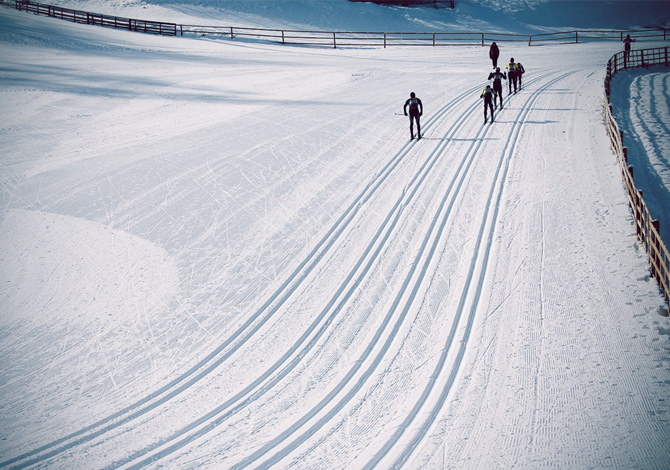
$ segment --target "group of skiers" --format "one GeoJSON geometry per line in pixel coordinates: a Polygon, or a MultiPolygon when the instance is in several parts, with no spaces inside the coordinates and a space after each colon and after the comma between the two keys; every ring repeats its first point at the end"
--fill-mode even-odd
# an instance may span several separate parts
{"type": "MultiPolygon", "coordinates": [[[[512,57],[506,67],[506,71],[502,71],[498,64],[498,60],[500,53],[497,43],[493,42],[490,47],[489,52],[489,56],[492,62],[494,71],[488,74],[488,80],[493,80],[493,86],[487,85],[479,97],[484,100],[484,113],[485,123],[488,122],[488,113],[490,109],[491,121],[492,124],[494,120],[494,109],[497,109],[499,104],[501,111],[503,108],[503,91],[502,80],[506,80],[508,84],[508,94],[515,94],[522,89],[522,77],[525,72],[524,66],[512,57]]],[[[412,141],[415,137],[414,130],[414,123],[416,123],[417,131],[416,138],[421,140],[420,118],[423,113],[423,104],[413,91],[406,101],[403,110],[405,116],[409,116],[410,124],[410,134],[412,141]]]]}
{"type": "Polygon", "coordinates": [[[497,110],[499,100],[500,109],[503,109],[502,80],[508,81],[508,94],[512,95],[512,87],[514,95],[521,90],[522,84],[522,76],[525,72],[523,65],[512,57],[506,67],[506,71],[502,71],[498,65],[498,60],[500,53],[497,43],[493,42],[490,47],[489,54],[494,71],[488,74],[488,80],[493,80],[493,87],[488,84],[479,97],[484,99],[484,113],[485,123],[488,122],[488,111],[490,110],[492,124],[494,120],[494,105],[497,110]]]}
{"type": "MultiPolygon", "coordinates": [[[[491,121],[492,124],[494,120],[494,109],[498,109],[498,101],[501,110],[503,109],[502,80],[506,80],[508,84],[508,94],[516,93],[522,89],[522,77],[525,72],[523,65],[512,57],[506,67],[506,71],[502,71],[498,65],[498,61],[500,54],[500,50],[494,41],[489,48],[489,57],[492,62],[493,72],[489,73],[488,80],[493,80],[493,86],[487,85],[479,97],[484,100],[484,113],[485,123],[488,122],[488,112],[490,109],[491,121]]],[[[409,99],[405,102],[404,109],[405,116],[409,116],[410,122],[410,129],[411,139],[414,139],[414,134],[413,125],[416,121],[417,129],[417,138],[421,139],[420,124],[420,117],[423,113],[423,106],[421,100],[412,92],[409,99]]],[[[630,53],[632,43],[636,41],[628,34],[624,40],[624,63],[626,62],[630,53]]]]}

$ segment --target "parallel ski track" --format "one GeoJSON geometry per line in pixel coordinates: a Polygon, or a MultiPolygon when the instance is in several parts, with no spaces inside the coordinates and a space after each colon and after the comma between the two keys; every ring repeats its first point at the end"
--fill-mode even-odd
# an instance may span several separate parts
{"type": "Polygon", "coordinates": [[[465,287],[456,312],[457,317],[453,324],[441,355],[431,376],[419,399],[411,411],[392,436],[363,468],[368,469],[375,468],[390,451],[396,447],[403,434],[415,420],[435,388],[437,378],[448,372],[448,378],[432,407],[423,413],[428,416],[390,467],[384,468],[399,469],[404,465],[427,434],[445,403],[460,369],[468,344],[486,275],[504,187],[511,161],[522,127],[533,108],[535,102],[543,92],[574,73],[570,71],[555,78],[539,88],[531,95],[518,115],[499,158],[495,176],[489,192],[489,202],[483,216],[475,248],[475,255],[471,262],[465,287]],[[459,347],[452,370],[444,371],[448,354],[452,347],[459,328],[463,329],[459,347]],[[467,312],[465,328],[461,328],[461,320],[467,304],[471,305],[467,312]],[[477,282],[473,290],[473,282],[477,282]]]}
{"type": "MultiPolygon", "coordinates": [[[[150,412],[185,391],[211,373],[251,338],[266,323],[272,318],[296,291],[302,283],[335,245],[336,240],[345,232],[363,206],[378,190],[400,164],[410,153],[416,141],[405,144],[372,179],[341,215],[320,241],[287,279],[252,316],[219,346],[194,366],[161,388],[123,409],[75,432],[30,451],[0,463],[0,468],[23,468],[43,462],[60,454],[104,435],[150,412]]],[[[455,97],[436,112],[423,126],[424,131],[430,129],[464,100],[471,99],[473,93],[482,88],[483,84],[478,84],[455,97]]],[[[251,384],[241,393],[228,402],[234,402],[267,379],[282,364],[278,363],[251,384]]],[[[313,325],[301,338],[303,342],[317,326],[313,325]]],[[[286,361],[293,350],[284,355],[280,361],[286,361]]]]}
{"type": "MultiPolygon", "coordinates": [[[[446,133],[442,144],[435,148],[405,188],[404,193],[391,210],[363,254],[331,300],[313,323],[287,353],[255,381],[238,394],[205,415],[181,429],[166,440],[139,451],[124,460],[115,462],[111,468],[140,468],[175,452],[218,427],[234,414],[260,398],[291,372],[314,346],[323,335],[369,271],[394,230],[397,221],[403,210],[419,191],[421,185],[462,125],[480,109],[481,103],[475,102],[466,109],[446,133]],[[309,339],[308,343],[298,352],[299,347],[309,339]],[[274,377],[270,375],[283,366],[274,377]]],[[[326,398],[301,420],[282,434],[287,435],[292,433],[326,406],[338,393],[342,392],[371,353],[374,345],[387,329],[393,315],[404,293],[409,291],[410,274],[406,280],[402,291],[370,345],[341,382],[326,398]]],[[[457,190],[465,179],[469,167],[474,160],[475,152],[469,151],[462,160],[458,168],[462,173],[457,190]]],[[[387,350],[402,322],[401,318],[396,324],[387,342],[387,350]]],[[[436,247],[427,255],[426,245],[429,239],[427,235],[419,255],[431,257],[436,247]]],[[[425,267],[420,279],[413,285],[412,300],[425,273],[425,267]]],[[[489,126],[483,126],[478,133],[478,137],[488,132],[489,126]]],[[[481,84],[466,92],[465,96],[471,96],[473,90],[480,90],[481,84]]],[[[364,381],[362,378],[352,390],[358,390],[364,381]]],[[[451,209],[458,193],[456,189],[450,204],[451,209]]],[[[246,460],[233,468],[242,468],[247,465],[246,460]]],[[[376,364],[380,361],[386,350],[377,356],[376,364]]],[[[404,147],[401,153],[411,150],[410,144],[404,147]]],[[[267,452],[275,444],[268,444],[267,449],[258,456],[267,452]]],[[[436,217],[430,232],[434,233],[436,217]]],[[[348,394],[347,402],[353,395],[353,391],[348,394]]],[[[483,140],[478,139],[477,149],[483,140]]],[[[305,435],[309,436],[314,430],[310,430],[305,435]]],[[[402,316],[408,312],[407,306],[402,316]]]]}
{"type": "MultiPolygon", "coordinates": [[[[287,456],[327,424],[351,400],[377,368],[388,350],[410,309],[425,276],[443,230],[447,225],[454,204],[471,165],[491,126],[484,124],[478,130],[442,200],[438,213],[442,213],[441,218],[436,215],[403,285],[385,319],[361,356],[342,381],[318,404],[293,425],[272,440],[231,468],[242,469],[254,464],[266,454],[275,451],[274,455],[260,463],[254,468],[270,468],[287,456]],[[347,387],[380,340],[384,331],[388,328],[394,314],[405,296],[406,301],[388,336],[367,368],[351,387],[347,387]],[[305,430],[279,450],[280,445],[307,426],[305,430]],[[345,393],[337,402],[333,404],[340,393],[345,393]],[[316,416],[329,406],[320,418],[316,416]],[[432,245],[427,248],[432,237],[432,245]]],[[[434,386],[434,382],[443,368],[467,300],[473,303],[468,319],[468,335],[480,295],[491,245],[495,223],[489,224],[489,233],[485,234],[490,204],[481,224],[475,253],[450,336],[441,356],[440,362],[420,400],[400,428],[367,465],[367,468],[374,468],[400,437],[405,429],[416,416],[434,386]],[[473,292],[472,281],[480,255],[479,249],[486,234],[488,243],[484,255],[484,264],[479,267],[479,281],[473,292]]],[[[500,158],[490,196],[493,200],[496,185],[499,178],[505,157],[512,154],[521,126],[517,117],[514,128],[500,158]]],[[[525,116],[531,110],[530,106],[547,87],[573,73],[569,72],[549,82],[533,93],[520,112],[520,116],[525,116]]],[[[481,107],[479,103],[460,117],[463,121],[481,107]]],[[[464,353],[468,341],[464,341],[459,352],[459,361],[464,353]]],[[[502,192],[501,185],[496,202],[495,217],[502,192]]],[[[532,81],[527,82],[526,86],[551,74],[547,74],[532,81]]],[[[450,382],[454,380],[458,367],[450,375],[450,382]]],[[[418,445],[420,437],[413,446],[418,445]]]]}

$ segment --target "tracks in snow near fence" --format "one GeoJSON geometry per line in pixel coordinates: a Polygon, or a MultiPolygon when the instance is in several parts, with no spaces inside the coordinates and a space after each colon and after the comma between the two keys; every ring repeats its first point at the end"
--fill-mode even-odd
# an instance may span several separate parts
{"type": "MultiPolygon", "coordinates": [[[[324,336],[364,278],[368,276],[393,233],[403,212],[416,198],[435,165],[447,152],[465,124],[481,117],[481,101],[470,103],[485,84],[480,84],[457,95],[424,123],[424,132],[436,127],[451,112],[462,110],[455,121],[444,133],[443,139],[422,161],[359,258],[324,308],[299,338],[279,359],[239,392],[209,412],[173,433],[166,439],[155,443],[111,464],[109,468],[141,468],[173,453],[203,437],[264,396],[291,373],[324,336]]],[[[69,451],[77,451],[80,446],[103,444],[110,433],[165,405],[215,371],[269,322],[328,257],[367,202],[379,191],[402,162],[416,155],[420,144],[415,141],[406,143],[373,178],[289,277],[243,325],[200,362],[166,385],[133,404],[86,427],[34,450],[0,463],[0,467],[20,468],[43,463],[69,451]]],[[[493,127],[483,123],[478,128],[442,198],[408,272],[388,311],[367,345],[336,385],[316,404],[277,436],[233,466],[237,469],[250,467],[267,468],[285,458],[318,430],[324,429],[354,397],[374,374],[389,350],[410,310],[419,303],[431,262],[473,164],[481,155],[478,150],[493,127]]],[[[495,176],[489,189],[488,202],[480,224],[475,247],[465,284],[450,332],[435,368],[414,406],[402,423],[364,467],[373,468],[383,461],[392,468],[400,468],[411,456],[432,425],[455,380],[465,351],[486,275],[504,183],[520,132],[534,103],[541,93],[574,72],[569,72],[555,77],[530,94],[516,116],[504,147],[496,162],[495,176]],[[414,425],[414,434],[405,433],[410,425],[414,425]],[[451,350],[460,342],[458,351],[451,350]]],[[[550,76],[546,74],[526,82],[525,88],[550,76]]],[[[506,98],[516,100],[524,94],[506,98]]]]}

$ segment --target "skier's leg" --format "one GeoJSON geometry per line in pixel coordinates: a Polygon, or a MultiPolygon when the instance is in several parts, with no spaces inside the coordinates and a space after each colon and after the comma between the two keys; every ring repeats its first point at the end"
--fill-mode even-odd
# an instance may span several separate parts
{"type": "Polygon", "coordinates": [[[421,139],[420,119],[420,116],[418,115],[416,115],[417,131],[417,139],[421,139]]]}
{"type": "Polygon", "coordinates": [[[412,113],[411,112],[409,116],[410,124],[410,129],[411,139],[415,138],[414,137],[413,127],[413,123],[414,117],[412,113]]]}

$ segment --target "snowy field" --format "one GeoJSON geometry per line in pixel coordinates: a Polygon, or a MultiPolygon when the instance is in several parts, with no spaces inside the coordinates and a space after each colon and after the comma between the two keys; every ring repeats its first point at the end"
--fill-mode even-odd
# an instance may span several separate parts
{"type": "MultiPolygon", "coordinates": [[[[501,44],[502,63],[513,56],[527,68],[521,93],[507,97],[493,124],[484,124],[480,95],[491,67],[486,48],[331,49],[153,36],[73,24],[0,8],[0,428],[0,468],[218,468],[383,469],[586,468],[665,469],[670,458],[670,319],[635,234],[616,160],[610,149],[603,118],[605,63],[622,45],[613,42],[535,47],[501,44]],[[423,140],[411,142],[402,106],[412,90],[424,101],[423,140]]],[[[128,1],[127,8],[143,8],[145,20],[201,9],[186,2],[177,9],[128,1]]],[[[658,96],[648,87],[667,87],[667,74],[636,78],[641,96],[658,96]]]]}

